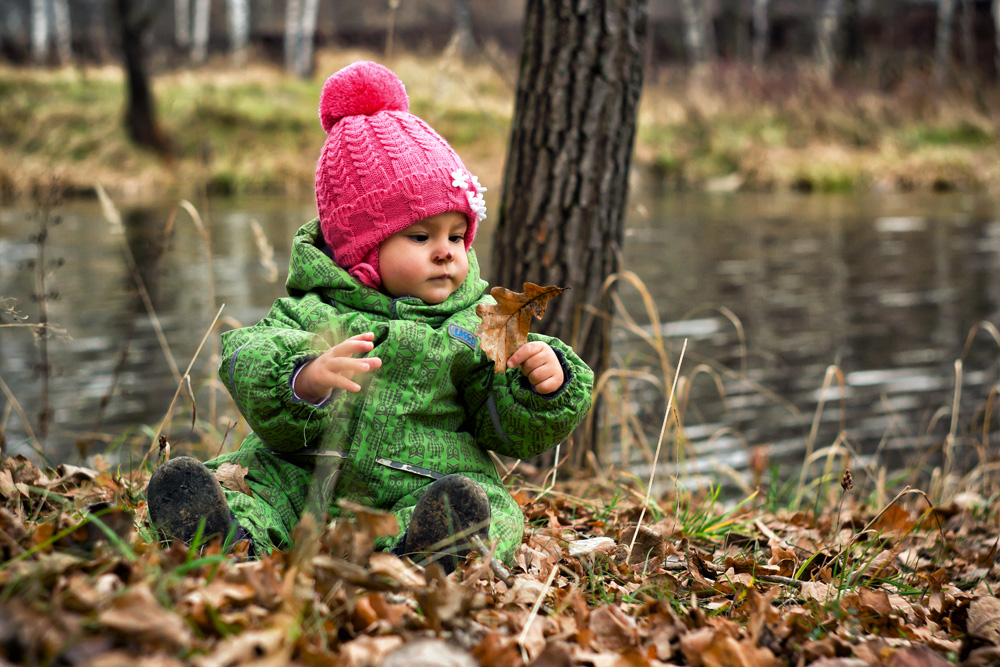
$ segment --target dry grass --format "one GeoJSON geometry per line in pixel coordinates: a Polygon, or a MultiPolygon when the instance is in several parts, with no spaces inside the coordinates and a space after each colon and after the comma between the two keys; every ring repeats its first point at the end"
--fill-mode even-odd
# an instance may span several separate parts
{"type": "MultiPolygon", "coordinates": [[[[681,67],[659,67],[647,79],[641,106],[635,165],[658,187],[722,189],[796,189],[821,191],[985,188],[1000,181],[1000,103],[998,90],[972,90],[967,82],[944,96],[928,96],[927,79],[916,72],[886,93],[869,84],[824,85],[807,69],[758,73],[739,68],[724,69],[696,81],[681,67]]],[[[379,59],[379,53],[328,50],[318,54],[317,77],[304,81],[286,77],[279,67],[258,62],[236,71],[223,58],[198,69],[163,73],[153,81],[161,121],[173,144],[173,158],[165,161],[131,146],[121,124],[123,81],[119,67],[46,70],[0,68],[0,194],[9,198],[25,195],[55,174],[72,191],[90,193],[94,182],[102,182],[117,199],[138,199],[165,194],[189,198],[204,191],[218,195],[267,194],[309,196],[323,135],[315,112],[324,76],[359,58],[379,59]]],[[[413,110],[450,140],[482,182],[500,182],[513,107],[516,66],[512,61],[464,62],[446,56],[430,57],[405,54],[387,62],[407,84],[413,110]]]]}

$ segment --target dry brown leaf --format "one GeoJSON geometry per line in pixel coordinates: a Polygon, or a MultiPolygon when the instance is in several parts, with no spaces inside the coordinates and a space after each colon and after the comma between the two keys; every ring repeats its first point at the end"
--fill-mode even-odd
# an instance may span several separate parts
{"type": "Polygon", "coordinates": [[[635,620],[628,616],[619,606],[606,605],[591,612],[589,626],[594,633],[596,642],[605,650],[618,651],[626,648],[639,646],[639,634],[635,620]]]}
{"type": "Polygon", "coordinates": [[[422,574],[413,567],[408,565],[395,555],[385,552],[377,552],[370,554],[369,567],[372,573],[387,577],[406,587],[421,587],[426,585],[426,581],[422,574]]]}
{"type": "Polygon", "coordinates": [[[476,331],[482,350],[494,363],[494,373],[499,374],[507,371],[507,361],[514,352],[526,343],[532,318],[541,319],[544,314],[548,300],[567,290],[556,286],[542,287],[526,281],[523,285],[524,292],[518,293],[502,287],[492,287],[491,296],[498,302],[494,305],[478,305],[475,313],[483,320],[476,331]]]}
{"type": "Polygon", "coordinates": [[[800,588],[803,599],[808,600],[812,599],[824,604],[830,598],[830,586],[821,582],[804,582],[800,588]]]}
{"type": "Polygon", "coordinates": [[[889,597],[884,591],[874,590],[866,587],[862,587],[857,590],[859,606],[863,610],[883,616],[888,616],[892,611],[892,606],[890,602],[889,597]]]}
{"type": "Polygon", "coordinates": [[[936,652],[925,646],[915,646],[904,648],[895,652],[887,663],[887,667],[948,667],[951,663],[936,652]]]}
{"type": "Polygon", "coordinates": [[[779,664],[777,659],[769,649],[753,645],[749,640],[739,640],[723,630],[707,627],[682,636],[680,643],[683,654],[691,665],[709,667],[771,667],[779,664]]]}
{"type": "Polygon", "coordinates": [[[248,663],[252,660],[256,664],[286,664],[291,654],[291,646],[285,646],[289,635],[286,628],[271,628],[266,630],[256,631],[248,631],[232,636],[221,642],[211,654],[195,658],[192,663],[198,667],[227,667],[231,665],[248,663]]]}
{"type": "Polygon", "coordinates": [[[235,463],[227,462],[219,466],[215,471],[216,478],[223,487],[227,489],[240,492],[252,497],[253,494],[245,478],[250,469],[235,463]]]}
{"type": "Polygon", "coordinates": [[[100,613],[97,620],[99,624],[112,629],[132,639],[140,638],[151,643],[174,649],[187,648],[193,640],[193,634],[180,616],[161,607],[147,585],[137,585],[131,587],[119,598],[115,601],[112,607],[100,613]]]}
{"type": "Polygon", "coordinates": [[[911,512],[896,504],[889,506],[885,511],[871,527],[871,530],[877,533],[887,533],[904,534],[910,531],[914,526],[916,522],[911,516],[911,512]]]}
{"type": "Polygon", "coordinates": [[[515,638],[502,635],[492,630],[485,635],[480,643],[473,649],[472,654],[482,667],[519,667],[524,665],[519,648],[516,643],[515,638]]]}
{"type": "Polygon", "coordinates": [[[1000,645],[1000,599],[993,597],[984,597],[972,602],[969,607],[968,624],[968,631],[969,635],[996,645],[1000,645]]]}
{"type": "Polygon", "coordinates": [[[408,642],[389,653],[381,663],[381,667],[421,667],[425,665],[433,665],[437,667],[477,667],[476,660],[468,653],[454,645],[438,639],[424,639],[408,642]]]}

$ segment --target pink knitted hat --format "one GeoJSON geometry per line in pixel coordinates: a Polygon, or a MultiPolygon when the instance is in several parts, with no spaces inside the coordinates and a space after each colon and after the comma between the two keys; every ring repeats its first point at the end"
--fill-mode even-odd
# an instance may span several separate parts
{"type": "Polygon", "coordinates": [[[422,120],[409,112],[409,101],[402,83],[392,71],[377,63],[362,61],[345,67],[325,81],[318,111],[327,137],[316,170],[315,192],[322,232],[334,255],[336,262],[364,283],[377,289],[381,284],[378,257],[379,244],[393,234],[422,219],[448,211],[458,211],[469,217],[464,246],[471,247],[478,222],[485,218],[484,187],[470,174],[449,144],[422,120]]]}

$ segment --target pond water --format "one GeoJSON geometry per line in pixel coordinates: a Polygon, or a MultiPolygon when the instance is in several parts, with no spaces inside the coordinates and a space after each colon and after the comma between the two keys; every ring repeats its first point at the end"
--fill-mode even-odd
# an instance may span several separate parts
{"type": "MultiPolygon", "coordinates": [[[[939,464],[952,421],[957,376],[962,384],[954,426],[954,465],[971,467],[996,454],[998,434],[983,433],[986,402],[1000,381],[1000,345],[981,322],[1000,328],[1000,203],[986,196],[889,194],[853,196],[675,193],[637,192],[631,200],[624,251],[625,266],[641,280],[657,311],[671,364],[688,342],[680,375],[688,379],[676,401],[689,445],[683,473],[717,478],[720,470],[748,471],[756,446],[768,445],[771,461],[794,473],[808,448],[817,450],[839,441],[853,450],[852,467],[872,464],[923,469],[939,464]]],[[[45,449],[51,462],[77,461],[82,454],[126,431],[154,433],[175,394],[177,372],[183,373],[222,304],[225,327],[256,322],[282,290],[293,230],[316,213],[312,201],[218,200],[197,207],[211,236],[210,249],[185,210],[178,212],[165,243],[163,230],[176,202],[122,207],[124,235],[107,223],[96,201],[64,203],[46,240],[48,319],[67,333],[48,342],[50,417],[45,449]],[[145,307],[122,246],[126,238],[152,305],[145,307]],[[273,248],[273,266],[262,260],[261,235],[273,248]],[[163,339],[149,316],[154,310],[163,339]]],[[[618,293],[637,326],[618,328],[613,346],[616,366],[649,376],[629,381],[617,415],[631,414],[633,437],[624,439],[612,418],[607,458],[646,476],[664,412],[663,370],[654,350],[641,336],[654,333],[638,290],[623,283],[618,293]]],[[[0,375],[18,405],[0,394],[0,418],[8,453],[33,454],[18,408],[34,423],[43,402],[39,344],[28,329],[0,328],[0,375]]],[[[25,207],[0,209],[0,299],[17,299],[16,310],[37,322],[35,221],[25,207]]],[[[206,399],[213,389],[215,337],[210,335],[191,372],[200,420],[217,413],[222,432],[233,409],[222,393],[216,410],[206,399]]],[[[488,264],[491,229],[486,225],[475,243],[483,263],[488,264]]],[[[662,456],[667,472],[675,456],[672,441],[662,456]]],[[[141,458],[145,445],[119,453],[122,458],[141,458]]],[[[171,439],[182,443],[187,434],[175,426],[171,439]]],[[[616,397],[622,384],[608,384],[616,397]]]]}

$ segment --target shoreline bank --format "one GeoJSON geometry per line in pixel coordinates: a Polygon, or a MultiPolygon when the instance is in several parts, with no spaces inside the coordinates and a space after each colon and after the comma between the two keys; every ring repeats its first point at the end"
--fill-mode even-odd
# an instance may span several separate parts
{"type": "MultiPolygon", "coordinates": [[[[667,190],[845,192],[890,191],[994,191],[1000,182],[1000,110],[1000,89],[983,89],[932,96],[918,72],[888,93],[856,84],[824,86],[807,69],[758,73],[743,68],[721,68],[697,81],[683,68],[659,68],[645,81],[632,168],[643,183],[667,190]]],[[[237,71],[222,61],[198,69],[164,73],[153,80],[159,122],[170,141],[170,155],[162,157],[131,145],[121,121],[125,92],[121,69],[113,67],[42,70],[0,67],[0,201],[25,200],[56,177],[67,196],[91,197],[98,182],[117,200],[138,200],[162,196],[308,196],[313,186],[315,164],[324,138],[315,109],[324,77],[301,80],[288,77],[276,66],[256,63],[237,71]]],[[[405,55],[389,63],[407,84],[413,110],[448,138],[469,165],[498,197],[513,106],[513,67],[460,63],[452,59],[405,55]]],[[[320,52],[317,72],[329,73],[356,59],[378,57],[361,51],[320,52]]]]}

